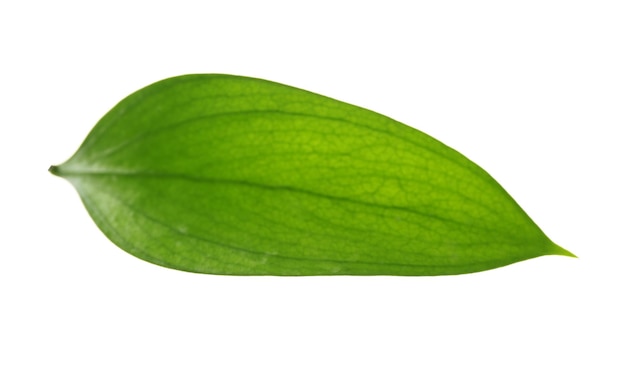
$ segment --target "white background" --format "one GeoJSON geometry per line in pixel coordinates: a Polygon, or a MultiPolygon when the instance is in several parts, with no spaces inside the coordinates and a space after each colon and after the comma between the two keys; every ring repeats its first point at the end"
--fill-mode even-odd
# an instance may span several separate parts
{"type": "Polygon", "coordinates": [[[0,375],[626,375],[626,313],[625,178],[626,72],[626,9],[623,1],[353,1],[204,1],[138,2],[4,1],[0,7],[0,171],[0,375]],[[98,119],[124,96],[154,81],[185,73],[227,73],[259,77],[300,87],[380,112],[422,130],[464,153],[492,174],[555,242],[577,254],[580,258],[544,257],[482,273],[449,277],[382,277],[248,278],[199,275],[160,268],[134,258],[111,244],[92,222],[70,184],[49,174],[46,169],[69,158],[98,119]]]}

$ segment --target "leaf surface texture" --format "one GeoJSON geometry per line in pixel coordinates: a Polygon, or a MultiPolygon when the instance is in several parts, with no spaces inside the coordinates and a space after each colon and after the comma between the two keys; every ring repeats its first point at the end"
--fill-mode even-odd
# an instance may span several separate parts
{"type": "Polygon", "coordinates": [[[435,275],[477,272],[548,254],[573,255],[552,242],[489,174],[452,148],[415,129],[371,111],[293,87],[254,78],[211,74],[179,76],[158,82],[129,95],[101,119],[72,158],[60,166],[52,166],[50,171],[69,180],[75,186],[92,218],[107,237],[124,250],[144,260],[167,267],[194,272],[235,275],[435,275]]]}

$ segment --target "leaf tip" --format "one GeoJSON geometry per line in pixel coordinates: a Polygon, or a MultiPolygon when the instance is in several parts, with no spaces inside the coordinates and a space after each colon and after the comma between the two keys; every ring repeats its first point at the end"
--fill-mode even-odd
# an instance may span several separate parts
{"type": "Polygon", "coordinates": [[[578,258],[576,255],[563,248],[556,244],[553,244],[552,250],[551,254],[556,255],[568,256],[569,257],[578,258]]]}

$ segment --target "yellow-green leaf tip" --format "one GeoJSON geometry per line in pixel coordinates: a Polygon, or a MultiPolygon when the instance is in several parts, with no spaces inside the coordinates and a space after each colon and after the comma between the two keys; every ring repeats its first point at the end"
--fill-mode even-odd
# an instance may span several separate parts
{"type": "Polygon", "coordinates": [[[569,257],[578,258],[576,255],[565,249],[556,244],[553,244],[553,253],[551,254],[558,255],[567,256],[569,257]]]}

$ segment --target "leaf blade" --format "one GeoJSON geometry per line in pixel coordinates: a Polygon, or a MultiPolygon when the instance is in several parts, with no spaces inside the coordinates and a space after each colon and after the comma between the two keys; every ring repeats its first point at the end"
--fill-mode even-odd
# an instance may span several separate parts
{"type": "Polygon", "coordinates": [[[136,92],[115,106],[96,126],[70,161],[50,171],[71,180],[98,226],[118,246],[147,261],[182,270],[218,274],[324,275],[329,274],[354,274],[439,275],[480,271],[547,254],[563,254],[491,176],[459,153],[423,133],[377,113],[288,86],[257,79],[222,75],[189,75],[163,80],[136,92]]]}

